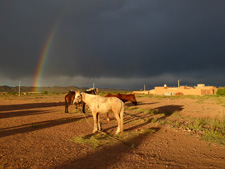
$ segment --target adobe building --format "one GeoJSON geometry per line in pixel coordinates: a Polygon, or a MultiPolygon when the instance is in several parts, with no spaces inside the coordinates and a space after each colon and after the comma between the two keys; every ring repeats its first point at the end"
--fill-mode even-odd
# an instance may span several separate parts
{"type": "Polygon", "coordinates": [[[152,90],[138,91],[133,91],[133,93],[138,94],[145,94],[162,95],[168,96],[183,95],[197,95],[201,96],[206,95],[212,95],[216,94],[217,90],[218,89],[214,86],[205,86],[205,84],[198,84],[197,86],[193,87],[186,86],[174,87],[167,87],[167,85],[165,85],[162,87],[156,87],[152,90]]]}
{"type": "Polygon", "coordinates": [[[155,90],[154,88],[155,95],[169,95],[167,96],[176,95],[197,95],[201,96],[206,95],[212,95],[216,94],[217,90],[218,89],[214,86],[205,86],[205,84],[198,84],[197,86],[193,87],[186,86],[174,87],[167,87],[167,85],[164,85],[164,87],[155,87],[155,90]]]}

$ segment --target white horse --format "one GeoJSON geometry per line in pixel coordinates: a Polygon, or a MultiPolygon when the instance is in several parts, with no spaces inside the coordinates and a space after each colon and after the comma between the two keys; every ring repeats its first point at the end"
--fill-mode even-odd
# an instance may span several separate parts
{"type": "Polygon", "coordinates": [[[124,107],[124,103],[119,99],[115,97],[103,97],[101,96],[88,94],[83,92],[81,94],[78,90],[75,95],[75,99],[74,99],[73,103],[79,103],[83,101],[84,102],[88,105],[89,109],[92,113],[94,122],[94,128],[93,133],[94,133],[99,130],[100,131],[101,130],[99,114],[102,113],[107,113],[112,111],[114,114],[118,122],[118,125],[116,133],[117,134],[121,132],[123,132],[123,121],[124,107]]]}

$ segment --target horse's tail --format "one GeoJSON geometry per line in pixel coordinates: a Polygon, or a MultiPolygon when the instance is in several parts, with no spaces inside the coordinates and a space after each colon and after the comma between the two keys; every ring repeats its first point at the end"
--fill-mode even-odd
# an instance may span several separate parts
{"type": "Polygon", "coordinates": [[[121,108],[120,113],[121,125],[121,129],[120,129],[122,133],[123,131],[123,122],[124,108],[124,104],[121,100],[121,108]]]}

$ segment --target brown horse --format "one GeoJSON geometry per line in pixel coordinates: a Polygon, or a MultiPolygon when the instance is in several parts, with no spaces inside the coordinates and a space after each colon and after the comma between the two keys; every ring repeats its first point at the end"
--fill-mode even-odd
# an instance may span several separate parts
{"type": "MultiPolygon", "coordinates": [[[[69,113],[68,108],[70,104],[72,104],[73,101],[75,97],[75,92],[73,91],[69,91],[69,92],[65,97],[65,113],[69,113]]],[[[77,104],[76,107],[77,109],[77,104]]]]}
{"type": "MultiPolygon", "coordinates": [[[[73,103],[75,97],[75,93],[77,92],[73,91],[69,91],[69,92],[65,97],[65,113],[69,113],[68,109],[69,105],[73,103]]],[[[98,89],[96,88],[93,88],[86,90],[85,93],[94,94],[94,95],[98,94],[98,89]]],[[[83,102],[84,103],[75,104],[76,108],[77,109],[80,104],[82,107],[82,112],[85,113],[85,103],[83,102]]]]}
{"type": "Polygon", "coordinates": [[[134,94],[121,94],[119,93],[115,95],[111,94],[108,94],[104,96],[107,97],[116,97],[123,101],[124,103],[128,101],[130,101],[135,105],[137,105],[137,102],[134,94]]]}

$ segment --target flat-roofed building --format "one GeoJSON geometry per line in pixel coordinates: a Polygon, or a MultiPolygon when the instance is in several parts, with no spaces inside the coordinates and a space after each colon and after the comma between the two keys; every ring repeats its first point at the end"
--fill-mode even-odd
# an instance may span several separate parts
{"type": "Polygon", "coordinates": [[[155,87],[155,95],[201,95],[212,95],[216,94],[217,90],[218,89],[214,86],[206,86],[203,84],[198,84],[197,86],[193,87],[186,86],[174,87],[168,87],[164,85],[164,87],[155,87]]]}

